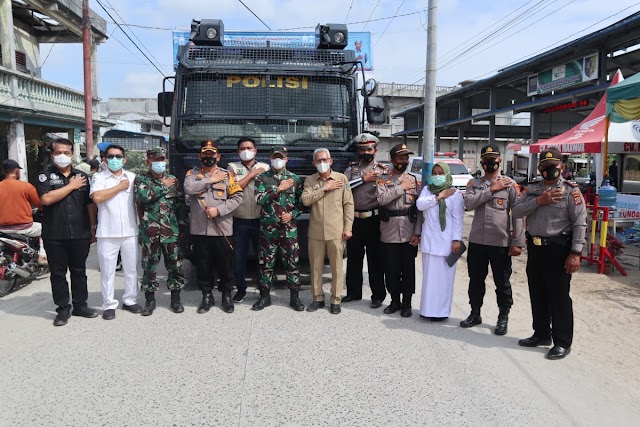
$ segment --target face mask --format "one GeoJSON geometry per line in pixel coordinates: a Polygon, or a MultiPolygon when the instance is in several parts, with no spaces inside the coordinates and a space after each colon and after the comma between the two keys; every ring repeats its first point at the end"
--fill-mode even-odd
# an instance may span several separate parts
{"type": "Polygon", "coordinates": [[[242,150],[239,155],[242,161],[249,161],[254,159],[255,157],[255,152],[251,150],[242,150]]]}
{"type": "Polygon", "coordinates": [[[404,172],[407,168],[408,166],[408,162],[404,162],[400,163],[394,164],[394,168],[400,172],[404,172]]]}
{"type": "Polygon", "coordinates": [[[212,167],[216,165],[217,161],[218,160],[214,157],[204,157],[201,159],[201,163],[206,167],[212,167]]]}
{"type": "Polygon", "coordinates": [[[488,161],[481,162],[481,164],[484,170],[488,172],[492,172],[498,169],[499,165],[499,162],[496,162],[492,160],[488,160],[488,161]]]}
{"type": "Polygon", "coordinates": [[[445,184],[446,180],[446,176],[444,175],[432,175],[431,178],[431,180],[434,186],[439,187],[443,186],[445,184]]]}
{"type": "Polygon", "coordinates": [[[559,177],[561,172],[561,168],[562,167],[558,166],[553,165],[555,166],[550,166],[543,169],[542,169],[541,173],[544,179],[549,180],[549,181],[554,180],[559,177]]]}
{"type": "Polygon", "coordinates": [[[328,163],[324,163],[324,162],[316,165],[316,169],[317,169],[319,173],[326,173],[330,168],[330,164],[328,163]]]}
{"type": "Polygon", "coordinates": [[[286,164],[285,160],[283,159],[277,158],[273,158],[275,159],[271,159],[271,166],[272,166],[274,170],[280,170],[284,168],[286,164]]]}
{"type": "Polygon", "coordinates": [[[72,158],[64,154],[61,154],[53,156],[53,160],[56,165],[62,168],[64,168],[68,166],[72,163],[72,158]]]}
{"type": "Polygon", "coordinates": [[[107,163],[108,167],[112,172],[116,172],[122,169],[124,163],[124,159],[113,158],[111,159],[107,159],[107,163]]]}
{"type": "Polygon", "coordinates": [[[360,157],[360,158],[363,163],[367,163],[367,164],[373,161],[374,159],[374,155],[372,154],[368,154],[369,153],[365,154],[361,154],[360,157]]]}
{"type": "Polygon", "coordinates": [[[161,174],[165,171],[166,167],[166,162],[162,161],[157,161],[159,162],[152,162],[151,164],[151,168],[153,172],[157,174],[161,174]]]}

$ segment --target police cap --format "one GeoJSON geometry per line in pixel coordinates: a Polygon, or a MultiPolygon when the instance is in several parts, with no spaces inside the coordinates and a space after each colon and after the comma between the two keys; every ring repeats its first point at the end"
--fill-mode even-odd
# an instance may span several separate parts
{"type": "Polygon", "coordinates": [[[216,154],[218,153],[218,147],[217,143],[213,140],[206,140],[201,142],[201,153],[208,152],[212,152],[216,154]]]}
{"type": "Polygon", "coordinates": [[[500,155],[499,147],[495,144],[488,144],[481,148],[481,157],[491,157],[489,156],[499,157],[500,155]]]}
{"type": "Polygon", "coordinates": [[[409,150],[406,144],[402,143],[393,147],[390,151],[390,157],[393,159],[396,155],[413,154],[415,154],[409,150]]]}
{"type": "Polygon", "coordinates": [[[539,164],[541,164],[548,161],[561,161],[561,155],[560,151],[556,148],[550,148],[541,152],[540,157],[539,164]]]}
{"type": "Polygon", "coordinates": [[[282,146],[275,146],[270,149],[270,155],[272,156],[278,154],[284,157],[287,157],[288,155],[288,151],[286,147],[282,146]]]}
{"type": "Polygon", "coordinates": [[[357,142],[357,148],[360,149],[375,148],[379,141],[377,137],[369,133],[365,132],[360,134],[355,137],[355,141],[357,142]]]}

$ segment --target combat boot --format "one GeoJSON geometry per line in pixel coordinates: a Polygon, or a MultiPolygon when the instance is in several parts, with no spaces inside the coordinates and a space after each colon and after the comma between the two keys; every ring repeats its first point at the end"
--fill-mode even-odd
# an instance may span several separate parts
{"type": "Polygon", "coordinates": [[[304,305],[299,298],[299,290],[297,289],[291,289],[290,292],[290,303],[289,305],[296,311],[304,311],[305,307],[304,305]]]}
{"type": "Polygon", "coordinates": [[[184,308],[181,302],[181,298],[180,297],[181,291],[179,290],[171,290],[171,299],[170,308],[176,313],[180,313],[184,312],[184,308]]]}
{"type": "Polygon", "coordinates": [[[400,294],[392,294],[392,299],[390,305],[384,309],[384,313],[387,314],[392,314],[401,309],[400,294]]]}
{"type": "Polygon", "coordinates": [[[494,332],[497,335],[506,335],[508,328],[508,316],[511,308],[501,308],[499,312],[498,318],[494,332]]]}
{"type": "Polygon", "coordinates": [[[412,299],[412,294],[408,293],[404,293],[403,296],[401,308],[401,316],[404,317],[411,317],[412,313],[411,301],[412,299]]]}
{"type": "Polygon", "coordinates": [[[155,293],[156,292],[145,292],[145,299],[146,301],[144,309],[141,311],[141,315],[144,316],[151,316],[156,308],[155,293]]]}
{"type": "Polygon", "coordinates": [[[230,291],[226,291],[222,293],[222,307],[224,312],[227,313],[233,313],[234,311],[234,304],[232,300],[231,292],[230,291]]]}
{"type": "Polygon", "coordinates": [[[467,328],[469,328],[482,323],[482,319],[480,315],[480,308],[474,307],[473,306],[470,314],[466,319],[461,321],[460,323],[460,327],[467,328]]]}
{"type": "Polygon", "coordinates": [[[270,291],[266,288],[260,288],[260,297],[258,301],[252,306],[252,310],[259,311],[271,305],[270,291]]]}
{"type": "Polygon", "coordinates": [[[197,308],[197,313],[202,314],[208,312],[210,309],[214,304],[214,298],[211,292],[207,292],[203,291],[203,297],[200,305],[198,309],[197,308]]]}

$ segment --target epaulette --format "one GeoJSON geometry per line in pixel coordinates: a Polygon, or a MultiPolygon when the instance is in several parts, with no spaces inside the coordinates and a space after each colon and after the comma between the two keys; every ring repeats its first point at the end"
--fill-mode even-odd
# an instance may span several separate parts
{"type": "Polygon", "coordinates": [[[569,181],[566,180],[563,182],[573,188],[576,188],[580,186],[576,183],[569,181]]]}
{"type": "Polygon", "coordinates": [[[358,165],[358,162],[354,161],[352,163],[351,161],[348,165],[348,167],[352,167],[358,165]]]}

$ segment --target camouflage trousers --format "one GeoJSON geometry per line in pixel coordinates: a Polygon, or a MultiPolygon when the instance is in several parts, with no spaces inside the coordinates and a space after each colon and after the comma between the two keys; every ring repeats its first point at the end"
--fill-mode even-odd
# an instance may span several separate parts
{"type": "Polygon", "coordinates": [[[270,289],[273,279],[274,268],[278,251],[280,251],[283,263],[285,267],[287,284],[290,289],[300,289],[299,258],[299,247],[296,223],[291,223],[285,224],[279,223],[277,224],[260,224],[259,251],[259,267],[260,273],[259,288],[265,289],[270,289]]]}
{"type": "Polygon", "coordinates": [[[141,282],[141,290],[144,292],[153,292],[158,290],[159,286],[157,279],[157,269],[160,262],[161,253],[164,257],[164,261],[168,274],[167,286],[169,290],[181,290],[185,285],[185,278],[182,270],[183,262],[183,257],[179,242],[167,243],[162,243],[157,239],[151,239],[151,242],[142,242],[141,259],[141,264],[143,271],[143,276],[141,282]]]}

